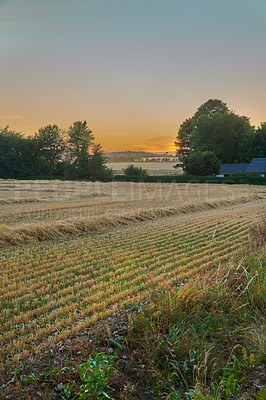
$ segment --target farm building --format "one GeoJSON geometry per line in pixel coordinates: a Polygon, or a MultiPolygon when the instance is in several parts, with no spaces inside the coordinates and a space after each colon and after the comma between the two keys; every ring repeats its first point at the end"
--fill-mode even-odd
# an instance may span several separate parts
{"type": "Polygon", "coordinates": [[[253,160],[249,163],[241,163],[221,164],[221,166],[220,171],[218,177],[223,177],[228,176],[234,173],[258,173],[262,176],[266,176],[266,158],[253,158],[253,160]]]}
{"type": "Polygon", "coordinates": [[[218,176],[225,177],[223,176],[228,176],[233,173],[246,173],[246,170],[249,165],[249,163],[228,163],[226,164],[221,164],[221,166],[220,171],[218,176]]]}
{"type": "Polygon", "coordinates": [[[247,168],[246,173],[258,173],[265,177],[266,175],[266,158],[254,158],[251,162],[247,168]]]}

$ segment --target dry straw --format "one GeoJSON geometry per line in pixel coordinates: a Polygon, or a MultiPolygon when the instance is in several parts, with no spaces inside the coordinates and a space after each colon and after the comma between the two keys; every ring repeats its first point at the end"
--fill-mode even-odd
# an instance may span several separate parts
{"type": "Polygon", "coordinates": [[[137,223],[143,221],[154,220],[162,217],[173,216],[181,214],[206,210],[232,205],[242,204],[259,198],[259,195],[247,196],[241,196],[234,198],[192,203],[187,203],[178,207],[171,207],[144,209],[139,209],[131,213],[126,213],[119,215],[97,217],[85,220],[73,220],[59,221],[50,223],[38,224],[26,224],[13,227],[9,227],[5,225],[0,225],[0,246],[23,244],[27,243],[54,239],[70,235],[93,232],[97,232],[114,227],[137,223]]]}

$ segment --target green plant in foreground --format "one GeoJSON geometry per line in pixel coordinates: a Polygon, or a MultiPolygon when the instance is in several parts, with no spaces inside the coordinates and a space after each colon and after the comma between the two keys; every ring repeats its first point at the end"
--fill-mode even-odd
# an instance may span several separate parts
{"type": "MultiPolygon", "coordinates": [[[[62,374],[68,371],[70,369],[67,367],[62,368],[57,367],[55,368],[51,365],[49,365],[49,372],[47,373],[43,373],[39,376],[35,376],[34,374],[24,376],[21,382],[24,385],[35,382],[47,382],[53,380],[51,379],[57,375],[62,374]]],[[[17,369],[14,373],[14,375],[19,375],[22,371],[22,369],[17,369]]]]}
{"type": "Polygon", "coordinates": [[[259,393],[257,394],[259,395],[250,394],[250,397],[255,400],[266,400],[266,391],[265,389],[261,389],[259,393]]]}
{"type": "MultiPolygon", "coordinates": [[[[107,399],[114,400],[109,394],[115,390],[109,386],[109,378],[115,370],[113,363],[116,357],[114,356],[109,356],[102,352],[98,353],[94,352],[94,358],[90,357],[85,363],[75,366],[80,374],[80,378],[85,383],[81,385],[79,391],[75,393],[73,400],[82,400],[84,399],[101,400],[107,399]]],[[[72,386],[63,386],[64,394],[63,399],[70,399],[72,386]]]]}
{"type": "MultiPolygon", "coordinates": [[[[255,362],[255,358],[253,352],[249,357],[244,346],[242,349],[242,356],[239,360],[235,355],[232,355],[231,360],[223,370],[223,375],[219,377],[219,386],[212,383],[211,388],[212,395],[208,395],[206,396],[196,390],[191,390],[186,393],[188,399],[192,400],[225,400],[230,398],[241,393],[242,385],[247,379],[247,377],[242,375],[253,366],[255,362]]],[[[264,395],[263,391],[262,394],[256,395],[249,395],[256,400],[264,400],[264,395]]]]}

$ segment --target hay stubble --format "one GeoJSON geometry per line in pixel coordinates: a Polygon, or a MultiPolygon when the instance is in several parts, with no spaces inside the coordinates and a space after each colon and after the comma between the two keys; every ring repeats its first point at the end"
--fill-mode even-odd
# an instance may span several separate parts
{"type": "MultiPolygon", "coordinates": [[[[210,198],[199,201],[199,186],[186,189],[190,200],[182,204],[178,190],[172,191],[168,203],[163,195],[167,196],[166,186],[159,188],[151,184],[143,187],[143,197],[131,199],[132,185],[123,184],[119,189],[121,194],[116,201],[113,195],[109,197],[114,208],[104,205],[105,199],[99,198],[100,207],[105,207],[109,214],[89,216],[82,220],[74,219],[52,221],[46,220],[25,225],[6,224],[0,231],[0,240],[3,246],[1,250],[1,315],[0,326],[1,356],[14,360],[22,359],[33,353],[37,353],[52,343],[65,340],[69,336],[83,331],[94,323],[107,317],[137,299],[148,298],[161,289],[169,289],[209,268],[215,267],[224,262],[248,240],[248,232],[250,225],[259,220],[265,211],[265,191],[261,188],[234,188],[228,197],[228,188],[214,187],[210,189],[210,198]],[[161,199],[148,199],[149,192],[157,194],[160,189],[163,194],[161,199]],[[128,208],[126,214],[120,207],[126,204],[128,208]],[[191,197],[194,189],[195,200],[191,197]]],[[[97,199],[87,198],[91,208],[97,208],[97,199]]],[[[206,192],[206,186],[202,185],[201,190],[206,192]]]]}

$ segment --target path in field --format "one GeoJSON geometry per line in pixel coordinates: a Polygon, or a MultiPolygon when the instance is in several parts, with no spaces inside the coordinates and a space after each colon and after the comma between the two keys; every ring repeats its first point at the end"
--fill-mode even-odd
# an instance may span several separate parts
{"type": "Polygon", "coordinates": [[[215,267],[225,261],[247,241],[249,228],[251,224],[261,219],[265,209],[265,201],[258,200],[252,202],[213,210],[161,218],[151,221],[112,229],[105,233],[89,234],[54,241],[2,249],[1,253],[0,302],[1,306],[0,315],[0,356],[16,357],[26,356],[33,352],[41,351],[42,347],[63,340],[69,336],[83,331],[97,321],[106,318],[127,304],[137,299],[147,297],[154,291],[171,287],[179,284],[210,267],[215,267]]]}

